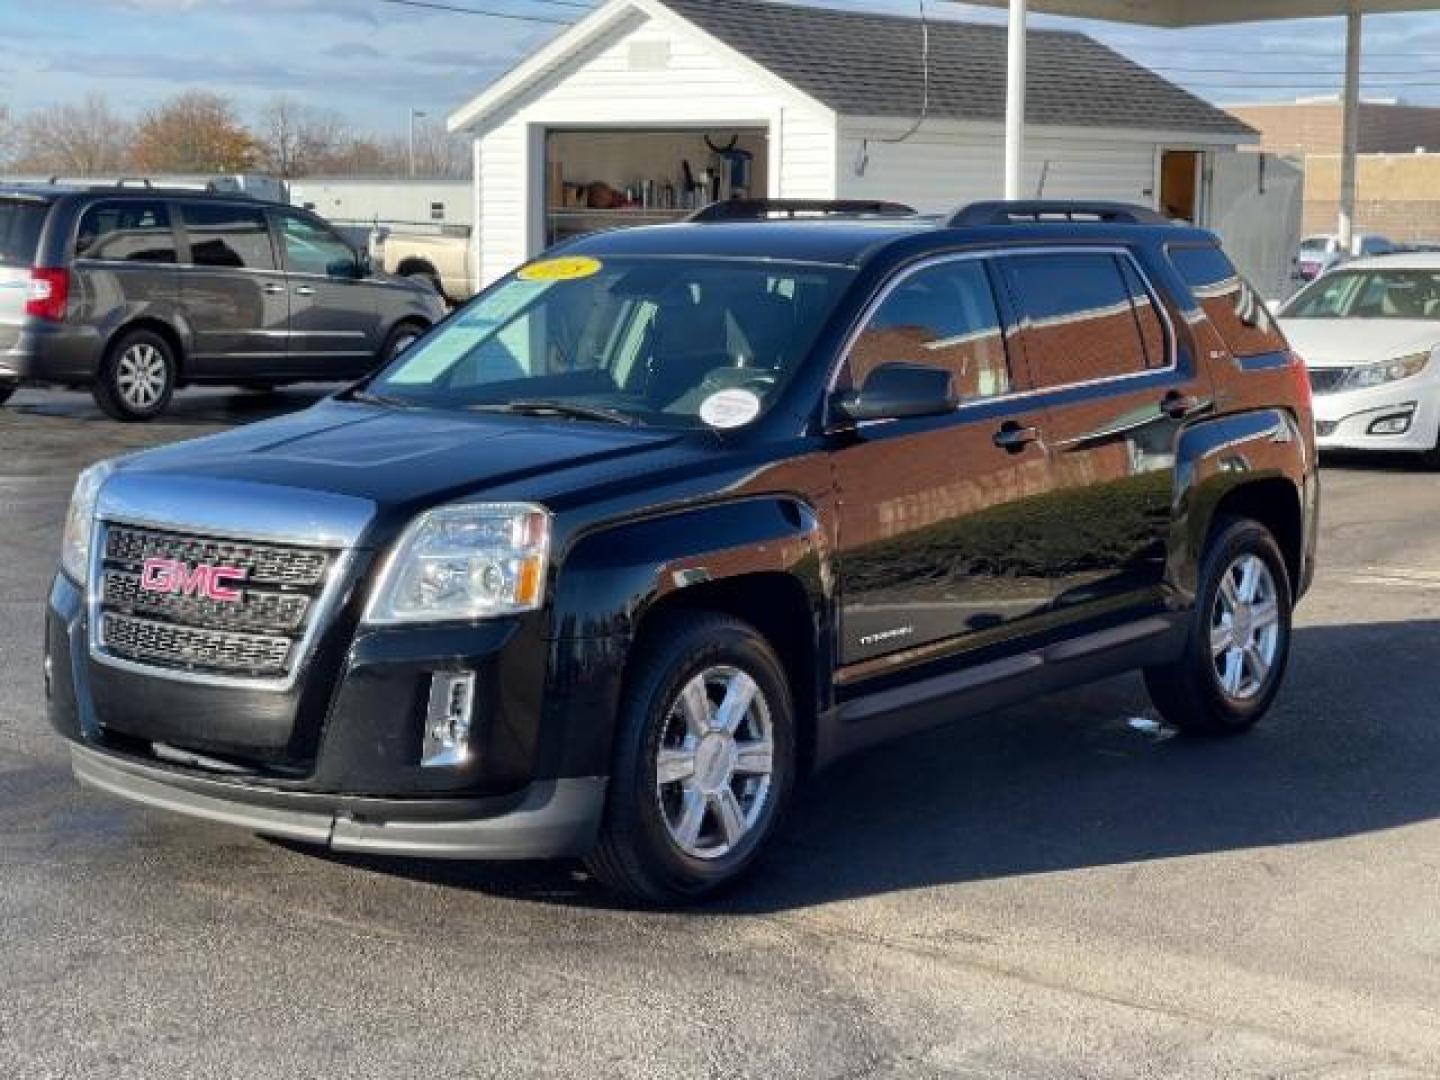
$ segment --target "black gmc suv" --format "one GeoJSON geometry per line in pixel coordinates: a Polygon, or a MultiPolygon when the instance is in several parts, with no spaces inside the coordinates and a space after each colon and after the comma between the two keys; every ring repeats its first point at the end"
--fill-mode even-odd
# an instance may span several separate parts
{"type": "Polygon", "coordinates": [[[583,857],[602,881],[639,901],[670,903],[702,898],[751,867],[805,774],[869,743],[1138,667],[1163,718],[1185,731],[1222,735],[1250,728],[1273,702],[1286,667],[1292,606],[1312,579],[1318,488],[1306,371],[1210,234],[1116,204],[981,204],[941,221],[854,206],[827,220],[774,220],[815,208],[761,203],[702,213],[693,223],[609,233],[575,241],[502,279],[377,375],[299,414],[99,465],[77,481],[49,606],[46,670],[52,723],[68,740],[81,782],[141,802],[341,850],[466,858],[583,857]]]}

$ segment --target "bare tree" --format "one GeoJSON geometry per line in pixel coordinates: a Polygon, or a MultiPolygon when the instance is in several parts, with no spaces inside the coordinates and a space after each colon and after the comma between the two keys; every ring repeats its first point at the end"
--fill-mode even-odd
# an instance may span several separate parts
{"type": "Polygon", "coordinates": [[[144,114],[136,127],[130,157],[134,168],[150,172],[189,172],[212,173],[240,172],[253,167],[260,158],[259,146],[250,131],[239,121],[230,102],[221,96],[203,91],[185,91],[144,114]]]}
{"type": "Polygon", "coordinates": [[[336,112],[308,107],[287,96],[275,97],[260,114],[257,136],[265,169],[276,175],[289,178],[331,170],[330,160],[343,153],[353,139],[345,120],[336,112]]]}
{"type": "Polygon", "coordinates": [[[115,172],[123,167],[131,131],[130,125],[113,113],[103,96],[91,94],[77,104],[54,105],[33,111],[16,125],[14,136],[16,167],[20,170],[82,176],[115,172]]]}
{"type": "MultiPolygon", "coordinates": [[[[451,134],[440,124],[426,123],[416,125],[414,140],[415,174],[420,177],[443,178],[464,178],[469,176],[471,169],[470,143],[465,139],[451,134]]],[[[398,163],[397,173],[407,171],[409,150],[407,136],[397,136],[385,141],[390,156],[398,163]]]]}

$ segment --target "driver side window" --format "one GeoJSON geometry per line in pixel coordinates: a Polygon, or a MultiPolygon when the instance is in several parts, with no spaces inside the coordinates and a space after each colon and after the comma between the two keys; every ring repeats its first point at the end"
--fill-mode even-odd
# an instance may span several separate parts
{"type": "Polygon", "coordinates": [[[359,266],[354,251],[332,232],[307,219],[284,213],[281,217],[281,227],[286,267],[291,272],[343,278],[355,278],[359,276],[359,266]]]}
{"type": "Polygon", "coordinates": [[[851,384],[857,388],[879,364],[899,361],[949,369],[961,401],[1008,394],[1012,383],[999,312],[985,263],[977,259],[959,259],[926,267],[904,278],[879,306],[849,352],[848,363],[851,384]]]}

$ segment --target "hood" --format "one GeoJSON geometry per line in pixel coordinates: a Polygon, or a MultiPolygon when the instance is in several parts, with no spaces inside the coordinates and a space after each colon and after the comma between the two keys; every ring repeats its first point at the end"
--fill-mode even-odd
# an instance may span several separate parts
{"type": "Polygon", "coordinates": [[[329,400],[293,415],[142,453],[119,463],[120,474],[138,479],[174,479],[175,491],[213,486],[217,494],[227,490],[255,492],[258,486],[288,489],[287,498],[312,492],[318,501],[330,497],[357,499],[372,504],[383,517],[388,510],[409,514],[416,509],[506,487],[505,498],[524,498],[513,486],[544,476],[546,490],[563,487],[563,472],[610,460],[656,453],[684,438],[680,433],[536,418],[406,410],[329,400]]]}
{"type": "Polygon", "coordinates": [[[1440,346],[1440,321],[1391,319],[1282,319],[1278,322],[1294,350],[1309,367],[1319,368],[1349,366],[1394,359],[1440,346]]]}

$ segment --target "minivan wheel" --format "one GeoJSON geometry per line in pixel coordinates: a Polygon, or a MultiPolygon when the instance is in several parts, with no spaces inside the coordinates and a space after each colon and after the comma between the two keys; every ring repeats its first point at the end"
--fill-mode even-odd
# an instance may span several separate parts
{"type": "Polygon", "coordinates": [[[123,421],[148,421],[159,415],[167,406],[174,392],[176,377],[176,361],[174,350],[162,336],[147,330],[135,330],[121,336],[110,349],[92,388],[93,395],[100,408],[112,418],[123,421]]]}
{"type": "Polygon", "coordinates": [[[600,838],[587,863],[599,881],[633,901],[656,906],[695,902],[735,882],[751,869],[781,819],[793,788],[795,769],[795,727],[792,699],[782,665],[764,638],[749,625],[724,615],[689,612],[670,618],[662,631],[651,634],[628,680],[617,723],[615,757],[600,838]]]}
{"type": "Polygon", "coordinates": [[[1259,523],[1246,519],[1227,519],[1219,524],[1203,557],[1199,586],[1184,653],[1177,663],[1145,670],[1145,681],[1152,700],[1166,722],[1186,732],[1208,735],[1234,734],[1248,730],[1266,713],[1280,688],[1288,660],[1291,636],[1292,594],[1286,566],[1272,535],[1259,523]]]}
{"type": "Polygon", "coordinates": [[[407,321],[399,324],[389,333],[380,355],[380,363],[388,363],[392,361],[408,348],[426,332],[426,328],[418,323],[407,321]]]}

